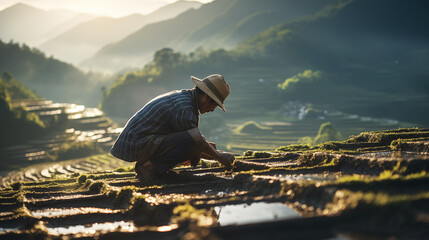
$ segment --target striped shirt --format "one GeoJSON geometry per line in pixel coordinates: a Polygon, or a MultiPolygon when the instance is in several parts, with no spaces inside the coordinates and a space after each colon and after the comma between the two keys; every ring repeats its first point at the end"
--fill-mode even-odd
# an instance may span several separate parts
{"type": "Polygon", "coordinates": [[[124,129],[117,139],[110,151],[113,156],[128,161],[145,161],[154,155],[165,136],[173,133],[187,130],[198,127],[199,119],[199,114],[197,102],[197,96],[195,89],[189,89],[185,90],[177,90],[158,96],[149,102],[141,109],[129,119],[124,129]]]}

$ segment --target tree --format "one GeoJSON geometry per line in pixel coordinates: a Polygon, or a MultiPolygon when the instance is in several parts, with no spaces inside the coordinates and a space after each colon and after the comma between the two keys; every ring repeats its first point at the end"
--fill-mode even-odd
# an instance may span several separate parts
{"type": "Polygon", "coordinates": [[[180,53],[176,53],[170,48],[164,48],[162,49],[157,51],[154,56],[154,64],[164,70],[166,69],[173,68],[178,65],[179,65],[182,59],[182,57],[180,53]]]}
{"type": "Polygon", "coordinates": [[[336,131],[335,129],[330,122],[326,122],[326,123],[321,124],[320,128],[319,128],[317,136],[313,138],[311,137],[303,137],[300,141],[300,143],[311,145],[315,145],[326,142],[331,141],[338,141],[342,139],[343,138],[340,132],[336,131]]]}

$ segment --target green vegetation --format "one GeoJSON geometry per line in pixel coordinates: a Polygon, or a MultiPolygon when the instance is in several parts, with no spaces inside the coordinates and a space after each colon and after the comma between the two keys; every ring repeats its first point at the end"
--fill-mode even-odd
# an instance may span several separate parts
{"type": "Polygon", "coordinates": [[[12,100],[19,98],[35,98],[35,94],[30,91],[17,81],[10,77],[6,72],[0,80],[0,117],[1,121],[0,130],[1,134],[0,139],[0,147],[9,146],[18,143],[42,133],[45,131],[45,125],[36,114],[28,112],[21,107],[12,107],[12,100]],[[3,78],[7,78],[4,81],[3,78]]]}
{"type": "Polygon", "coordinates": [[[309,145],[305,144],[290,144],[292,145],[284,146],[280,147],[276,149],[276,151],[281,152],[300,152],[310,150],[311,148],[309,145]]]}
{"type": "Polygon", "coordinates": [[[322,124],[319,129],[317,136],[313,138],[309,137],[305,137],[300,140],[303,144],[310,145],[317,145],[325,142],[334,141],[338,141],[342,139],[343,138],[341,134],[342,133],[337,132],[334,128],[330,122],[328,122],[322,124]]]}
{"type": "Polygon", "coordinates": [[[206,168],[221,167],[221,165],[218,161],[214,160],[208,160],[202,159],[201,158],[200,163],[201,166],[206,168]]]}
{"type": "Polygon", "coordinates": [[[113,201],[113,205],[116,207],[120,207],[124,208],[131,205],[134,201],[134,193],[135,187],[123,187],[116,195],[113,201]]]}
{"type": "Polygon", "coordinates": [[[72,159],[85,157],[102,153],[105,152],[96,144],[98,143],[90,142],[73,142],[69,143],[66,143],[62,144],[58,150],[50,152],[47,155],[49,158],[55,161],[60,160],[72,159]]]}
{"type": "MultiPolygon", "coordinates": [[[[429,138],[429,129],[425,128],[402,128],[395,130],[388,130],[368,132],[363,132],[356,136],[352,136],[344,141],[336,141],[332,140],[312,146],[306,144],[296,145],[294,144],[280,147],[275,150],[279,152],[317,152],[321,151],[337,153],[359,154],[371,152],[377,152],[396,151],[400,152],[409,150],[414,151],[427,152],[429,148],[420,146],[419,148],[413,148],[413,143],[419,143],[422,141],[427,141],[429,138]]],[[[330,127],[329,124],[325,123],[325,127],[320,129],[318,136],[322,139],[329,136],[339,136],[337,132],[330,127]]],[[[313,142],[315,138],[308,138],[313,142]]]]}
{"type": "Polygon", "coordinates": [[[106,190],[106,183],[102,181],[93,181],[88,179],[85,184],[86,187],[88,187],[88,189],[90,192],[95,194],[102,193],[106,190]]]}
{"type": "Polygon", "coordinates": [[[397,130],[376,131],[374,132],[363,132],[356,136],[351,137],[347,142],[351,143],[355,142],[359,142],[366,141],[372,143],[391,144],[392,141],[400,139],[405,140],[413,138],[414,139],[425,139],[429,137],[429,133],[428,129],[424,128],[401,128],[397,130]]]}
{"type": "MultiPolygon", "coordinates": [[[[247,151],[244,157],[237,159],[231,172],[226,172],[224,168],[206,161],[199,167],[183,167],[174,169],[177,175],[148,182],[139,182],[134,172],[104,171],[89,171],[84,174],[68,174],[61,177],[29,182],[24,181],[16,182],[8,188],[0,189],[0,206],[3,211],[0,222],[4,226],[19,226],[24,221],[27,227],[5,233],[7,239],[25,238],[39,228],[36,223],[42,221],[50,228],[51,224],[64,228],[75,225],[75,220],[85,219],[87,228],[92,230],[92,224],[115,221],[132,224],[132,233],[156,238],[169,236],[173,238],[198,236],[202,239],[216,239],[226,231],[230,237],[232,230],[235,237],[247,238],[249,233],[258,237],[266,235],[266,228],[282,236],[295,236],[308,239],[317,239],[321,236],[337,236],[339,229],[347,229],[348,234],[352,225],[354,234],[368,233],[368,229],[372,229],[370,236],[383,237],[411,236],[418,240],[427,235],[428,223],[423,220],[427,210],[429,175],[429,163],[421,157],[428,152],[403,153],[408,155],[395,155],[385,156],[386,149],[356,156],[349,154],[356,149],[376,145],[389,149],[390,145],[397,140],[420,142],[429,133],[428,129],[410,128],[363,133],[341,142],[331,142],[311,147],[304,145],[287,146],[280,149],[293,152],[275,152],[247,151]],[[263,220],[247,225],[226,226],[222,224],[223,207],[247,204],[249,209],[255,203],[279,203],[289,206],[304,217],[299,218],[263,220]],[[312,230],[311,236],[304,235],[309,226],[312,230]],[[325,146],[335,146],[335,150],[326,149],[325,146]],[[383,153],[381,158],[373,157],[383,153]],[[296,233],[298,227],[303,230],[296,233]],[[270,153],[270,158],[263,155],[270,153]],[[344,150],[350,151],[343,155],[344,150]]],[[[128,236],[130,231],[114,226],[108,231],[94,231],[102,238],[128,236]]],[[[108,154],[86,158],[93,164],[103,164],[108,154]]],[[[87,233],[79,230],[66,237],[92,237],[94,233],[87,233]]],[[[46,230],[46,236],[53,234],[46,230]]]]}
{"type": "Polygon", "coordinates": [[[132,166],[129,166],[125,167],[120,167],[115,169],[114,172],[122,173],[125,172],[132,172],[134,171],[134,167],[132,166]]]}
{"type": "Polygon", "coordinates": [[[91,174],[87,176],[88,179],[97,180],[102,180],[112,178],[125,177],[134,176],[135,174],[135,172],[133,171],[131,172],[117,172],[105,173],[93,175],[91,174]]]}
{"type": "Polygon", "coordinates": [[[263,151],[256,151],[248,150],[243,153],[243,156],[247,157],[262,158],[268,158],[272,156],[273,154],[271,152],[263,151]]]}
{"type": "MultiPolygon", "coordinates": [[[[298,100],[319,105],[328,105],[339,111],[368,116],[401,120],[414,123],[427,124],[427,105],[429,98],[426,81],[428,76],[425,70],[427,44],[418,47],[413,43],[427,34],[427,29],[410,29],[395,17],[404,14],[400,2],[386,3],[389,7],[364,1],[334,1],[319,7],[319,11],[308,16],[287,21],[269,28],[240,43],[236,48],[227,51],[223,49],[206,51],[201,48],[189,54],[180,53],[170,49],[161,49],[155,53],[152,61],[141,70],[126,74],[118,78],[117,82],[108,91],[100,107],[111,116],[125,117],[130,116],[146,102],[154,96],[172,89],[190,87],[189,75],[202,76],[216,72],[222,73],[231,84],[232,93],[228,99],[235,114],[228,115],[228,120],[235,117],[255,114],[254,111],[242,111],[250,106],[255,110],[266,112],[273,109],[279,109],[284,102],[298,100]],[[386,42],[380,50],[371,40],[373,31],[380,33],[380,39],[386,42]],[[361,9],[378,9],[385,14],[385,21],[379,22],[379,15],[368,13],[361,9]],[[398,48],[395,39],[404,39],[403,48],[398,48]],[[355,21],[365,15],[365,24],[360,24],[355,21]],[[392,29],[392,23],[397,23],[398,27],[392,29]],[[271,99],[278,98],[280,93],[281,99],[276,101],[271,99]],[[344,32],[351,32],[344,38],[344,32]],[[254,94],[254,90],[259,88],[258,93],[254,94]],[[388,51],[396,54],[389,56],[388,51]],[[279,78],[286,80],[279,83],[279,78]],[[408,59],[403,62],[398,59],[408,59]],[[255,97],[262,97],[265,101],[255,97]]],[[[417,13],[407,20],[408,25],[417,26],[420,21],[427,18],[418,3],[414,3],[408,7],[417,13]]],[[[242,3],[238,1],[236,6],[242,3]]]]}
{"type": "Polygon", "coordinates": [[[252,133],[258,132],[266,130],[271,130],[271,128],[266,126],[263,126],[253,121],[248,121],[234,129],[233,131],[237,134],[241,134],[252,133]]]}
{"type": "MultiPolygon", "coordinates": [[[[73,66],[50,57],[45,56],[45,54],[37,49],[31,48],[24,44],[20,44],[12,42],[5,43],[0,40],[0,73],[7,71],[27,86],[31,87],[38,94],[48,99],[63,102],[79,103],[91,106],[96,106],[101,96],[101,91],[99,91],[103,85],[107,85],[111,84],[107,76],[95,73],[85,73],[73,66]]],[[[20,97],[18,94],[16,97],[20,97]]]]}
{"type": "Polygon", "coordinates": [[[396,151],[419,151],[428,152],[429,148],[429,144],[427,142],[429,139],[429,137],[421,137],[423,138],[407,139],[399,139],[392,141],[390,146],[391,150],[396,151]]]}
{"type": "Polygon", "coordinates": [[[153,61],[146,65],[142,70],[130,72],[118,77],[110,88],[105,93],[101,102],[100,107],[105,113],[111,116],[130,116],[146,102],[160,94],[172,90],[188,86],[190,82],[189,73],[192,69],[193,75],[198,76],[204,73],[216,71],[221,72],[225,69],[226,64],[234,62],[234,60],[231,54],[222,49],[220,50],[206,51],[200,48],[188,55],[182,53],[176,52],[169,48],[164,48],[159,50],[154,54],[153,61]]]}
{"type": "MultiPolygon", "coordinates": [[[[309,14],[313,14],[328,4],[333,2],[332,0],[324,1],[318,1],[312,0],[308,2],[274,0],[267,4],[262,4],[257,0],[233,0],[229,1],[217,1],[204,5],[200,8],[193,11],[188,11],[174,18],[145,26],[122,40],[104,47],[89,62],[85,62],[90,66],[101,66],[105,68],[113,69],[117,70],[128,66],[136,62],[144,62],[149,60],[153,54],[155,50],[167,46],[171,47],[178,51],[187,52],[193,51],[195,47],[202,46],[208,49],[231,48],[247,38],[256,34],[272,26],[285,21],[290,21],[309,14]],[[224,13],[220,15],[212,15],[212,13],[220,10],[224,13]],[[202,16],[212,16],[210,17],[200,17],[202,16]]],[[[221,62],[213,62],[214,67],[221,62]]]]}
{"type": "Polygon", "coordinates": [[[10,73],[6,72],[4,72],[2,78],[0,78],[0,82],[2,86],[4,86],[7,90],[11,99],[13,100],[24,99],[37,99],[38,97],[35,93],[15,79],[13,77],[10,73]]]}
{"type": "Polygon", "coordinates": [[[287,98],[295,100],[307,100],[316,101],[313,95],[321,96],[317,93],[320,91],[320,86],[319,82],[323,76],[321,71],[306,70],[301,73],[299,73],[291,77],[286,79],[282,84],[278,84],[278,88],[282,89],[284,92],[284,94],[287,98]],[[308,99],[309,96],[313,96],[311,99],[308,99]]]}
{"type": "Polygon", "coordinates": [[[298,88],[298,84],[303,84],[307,82],[312,82],[316,80],[321,78],[322,74],[320,71],[305,70],[303,73],[300,73],[291,77],[287,79],[281,84],[278,85],[278,87],[284,90],[289,93],[293,92],[297,90],[293,88],[298,88]]]}
{"type": "Polygon", "coordinates": [[[214,217],[213,211],[208,210],[204,209],[197,209],[189,203],[184,203],[186,204],[180,205],[178,206],[173,209],[172,223],[175,223],[180,225],[195,224],[201,226],[207,226],[214,225],[216,222],[215,215],[214,217]]]}

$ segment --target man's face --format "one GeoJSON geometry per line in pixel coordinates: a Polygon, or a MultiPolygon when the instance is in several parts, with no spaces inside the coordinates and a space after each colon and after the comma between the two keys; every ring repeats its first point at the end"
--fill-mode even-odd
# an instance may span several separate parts
{"type": "Polygon", "coordinates": [[[207,95],[205,93],[199,100],[198,105],[200,113],[200,114],[204,114],[205,113],[214,111],[217,106],[218,106],[216,102],[207,95]]]}

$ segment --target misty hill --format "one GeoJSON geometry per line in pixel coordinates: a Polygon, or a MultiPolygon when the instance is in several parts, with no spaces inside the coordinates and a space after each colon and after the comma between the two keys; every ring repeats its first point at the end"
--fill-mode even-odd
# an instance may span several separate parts
{"type": "Polygon", "coordinates": [[[201,2],[191,1],[179,1],[170,4],[159,9],[150,14],[146,15],[134,14],[120,18],[100,17],[94,19],[80,24],[74,27],[68,31],[40,45],[40,49],[49,54],[51,54],[58,58],[74,64],[78,64],[83,60],[93,55],[106,44],[112,43],[118,41],[147,24],[175,17],[179,14],[191,8],[197,8],[201,6],[201,2]]]}
{"type": "MultiPolygon", "coordinates": [[[[290,100],[321,104],[347,112],[420,123],[428,125],[429,99],[429,73],[426,66],[429,61],[429,29],[425,27],[429,21],[426,12],[429,3],[419,1],[411,2],[404,5],[402,1],[381,0],[376,2],[369,0],[356,0],[354,1],[340,1],[327,7],[316,14],[274,26],[252,37],[230,51],[220,50],[204,52],[196,51],[190,54],[182,54],[166,49],[158,51],[154,56],[154,60],[141,71],[126,74],[109,89],[103,101],[103,110],[109,114],[122,116],[138,110],[137,105],[143,105],[145,100],[141,95],[147,88],[152,95],[174,87],[189,86],[189,75],[203,76],[215,72],[223,73],[226,79],[231,82],[232,91],[230,101],[241,92],[240,107],[230,106],[235,109],[247,109],[254,96],[244,93],[258,87],[264,100],[257,101],[262,108],[272,107],[269,99],[281,92],[283,102],[290,100]],[[256,86],[258,78],[265,78],[273,82],[271,88],[256,86]],[[128,107],[119,110],[117,104],[128,107]],[[134,104],[125,106],[125,102],[134,104]]],[[[255,103],[251,109],[259,108],[255,103]]]]}
{"type": "Polygon", "coordinates": [[[73,19],[73,23],[77,24],[86,19],[88,19],[88,15],[80,15],[76,12],[65,10],[53,10],[45,11],[22,3],[18,3],[10,7],[0,11],[0,38],[4,41],[12,40],[16,42],[23,42],[29,45],[34,46],[46,40],[59,24],[61,24],[73,19]]]}
{"type": "Polygon", "coordinates": [[[429,36],[429,29],[424,26],[429,22],[429,18],[422,9],[429,6],[425,1],[417,1],[404,5],[398,0],[389,1],[385,0],[376,1],[362,0],[352,0],[350,1],[343,1],[327,8],[315,15],[292,22],[287,22],[271,28],[253,37],[239,45],[236,51],[250,55],[266,56],[270,59],[275,57],[289,62],[285,64],[316,64],[322,67],[328,67],[334,64],[336,69],[340,66],[348,66],[354,64],[364,64],[368,65],[375,64],[391,66],[411,49],[427,48],[429,36]],[[324,61],[319,58],[323,57],[324,61]],[[306,52],[304,48],[308,48],[306,52]]]}
{"type": "Polygon", "coordinates": [[[258,56],[260,60],[258,66],[270,68],[275,64],[279,68],[284,69],[284,75],[289,77],[305,70],[322,71],[323,76],[320,80],[296,83],[291,86],[295,94],[289,92],[285,95],[294,95],[295,99],[333,104],[345,111],[353,111],[368,115],[394,118],[428,123],[421,109],[429,110],[429,73],[426,66],[429,61],[429,30],[426,26],[429,22],[429,18],[424,9],[429,8],[429,3],[422,1],[414,1],[404,5],[402,1],[384,1],[357,0],[353,1],[344,1],[334,7],[328,8],[314,16],[300,21],[282,24],[265,31],[240,45],[235,51],[245,54],[258,56]]]}
{"type": "Polygon", "coordinates": [[[59,24],[45,34],[45,37],[44,37],[47,41],[58,36],[59,35],[68,31],[81,23],[89,21],[97,17],[98,16],[90,14],[84,13],[78,13],[77,15],[59,24]]]}
{"type": "Polygon", "coordinates": [[[14,78],[19,79],[24,84],[33,90],[39,95],[58,102],[70,102],[95,106],[101,96],[101,87],[107,84],[105,76],[92,73],[85,73],[78,69],[72,65],[62,62],[53,58],[47,58],[43,53],[36,49],[27,46],[14,43],[4,43],[0,41],[0,72],[9,72],[14,78]]]}
{"type": "Polygon", "coordinates": [[[232,48],[239,42],[273,25],[317,12],[331,1],[301,0],[271,0],[267,1],[251,0],[217,0],[206,4],[197,9],[190,10],[172,19],[148,25],[118,42],[108,45],[102,49],[92,58],[82,63],[84,67],[108,69],[112,71],[131,66],[141,66],[148,61],[156,50],[165,47],[170,47],[176,50],[187,52],[191,51],[200,46],[207,48],[232,48]]]}

